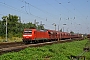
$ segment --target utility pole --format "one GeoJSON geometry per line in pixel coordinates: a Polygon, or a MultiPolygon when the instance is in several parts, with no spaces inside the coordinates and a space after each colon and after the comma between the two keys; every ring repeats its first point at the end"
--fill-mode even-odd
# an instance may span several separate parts
{"type": "Polygon", "coordinates": [[[21,24],[21,17],[19,15],[19,21],[21,24]]]}
{"type": "Polygon", "coordinates": [[[34,23],[36,26],[36,20],[35,18],[34,23]]]}
{"type": "Polygon", "coordinates": [[[59,24],[58,26],[58,32],[59,30],[59,24]]]}
{"type": "Polygon", "coordinates": [[[36,29],[38,29],[38,24],[40,23],[36,21],[36,18],[34,21],[35,26],[36,24],[36,29]]]}
{"type": "MultiPolygon", "coordinates": [[[[63,28],[63,33],[64,31],[64,26],[63,28]]],[[[62,24],[65,25],[67,24],[62,24]]]]}
{"type": "Polygon", "coordinates": [[[56,30],[56,24],[55,23],[51,24],[55,26],[55,32],[56,30]]]}
{"type": "MultiPolygon", "coordinates": [[[[58,29],[59,29],[61,28],[59,28],[61,19],[60,17],[59,24],[58,29]]],[[[61,30],[57,30],[59,31],[61,30]]]]}
{"type": "Polygon", "coordinates": [[[8,41],[7,38],[7,16],[5,20],[6,20],[6,43],[8,41]]]}
{"type": "Polygon", "coordinates": [[[42,20],[40,23],[40,28],[42,31],[42,20]]]}
{"type": "Polygon", "coordinates": [[[54,25],[55,27],[55,32],[56,30],[56,24],[54,25]]]}

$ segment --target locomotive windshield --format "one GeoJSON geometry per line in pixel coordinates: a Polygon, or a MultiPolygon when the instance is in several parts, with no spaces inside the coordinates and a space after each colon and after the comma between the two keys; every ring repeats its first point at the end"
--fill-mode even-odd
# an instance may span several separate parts
{"type": "Polygon", "coordinates": [[[26,30],[25,29],[24,34],[32,34],[32,30],[26,30]]]}

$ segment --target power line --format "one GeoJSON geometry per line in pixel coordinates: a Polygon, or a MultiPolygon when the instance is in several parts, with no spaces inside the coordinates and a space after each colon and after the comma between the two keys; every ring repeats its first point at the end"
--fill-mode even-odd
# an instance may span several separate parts
{"type": "Polygon", "coordinates": [[[2,2],[0,2],[0,4],[1,4],[6,7],[18,12],[23,13],[25,14],[26,13],[18,9],[7,4],[2,2]]]}
{"type": "MultiPolygon", "coordinates": [[[[14,7],[2,2],[0,2],[0,4],[8,8],[18,12],[21,13],[29,15],[31,15],[40,19],[44,20],[46,19],[33,15],[30,11],[30,7],[29,9],[30,5],[28,5],[29,10],[29,14],[26,9],[26,3],[25,6],[20,7],[23,8],[25,7],[25,11],[23,11],[14,7]]],[[[50,20],[49,24],[51,22],[50,20]]]]}
{"type": "Polygon", "coordinates": [[[31,6],[32,7],[33,7],[38,10],[51,16],[55,18],[55,16],[58,16],[56,15],[55,15],[49,12],[39,8],[23,0],[19,0],[22,2],[31,6]]]}
{"type": "MultiPolygon", "coordinates": [[[[72,11],[66,7],[60,2],[56,0],[55,0],[56,2],[65,8],[69,11],[71,12],[75,15],[72,11]]],[[[70,1],[66,3],[72,3],[70,1]]],[[[74,15],[74,20],[75,18],[75,17],[74,15]]],[[[77,15],[76,14],[76,16],[77,16],[77,15]]]]}
{"type": "MultiPolygon", "coordinates": [[[[66,7],[62,5],[62,3],[56,0],[55,0],[56,2],[65,8],[69,11],[73,13],[73,15],[75,15],[73,20],[75,20],[77,16],[77,15],[70,10],[66,7]]],[[[79,16],[80,20],[83,20],[81,16],[81,19],[79,16]]],[[[72,3],[70,1],[66,3],[72,3]]],[[[82,14],[81,13],[81,15],[82,15],[82,14]]]]}
{"type": "MultiPolygon", "coordinates": [[[[31,6],[35,8],[35,9],[39,9],[38,10],[43,12],[44,13],[51,14],[52,16],[52,14],[39,8],[23,0],[20,0],[26,4],[28,4],[29,7],[31,6]]],[[[54,16],[53,16],[54,18],[56,17],[54,16]]],[[[47,22],[47,17],[46,20],[47,22]]],[[[49,23],[51,22],[50,20],[49,23]]],[[[30,12],[30,8],[29,9],[30,12]]],[[[31,12],[30,13],[31,15],[31,12]]]]}
{"type": "Polygon", "coordinates": [[[43,12],[44,13],[51,14],[52,16],[52,14],[46,11],[35,6],[23,0],[20,1],[25,2],[23,3],[27,4],[43,12]]]}
{"type": "MultiPolygon", "coordinates": [[[[41,18],[42,17],[36,16],[30,13],[31,14],[27,13],[27,11],[26,11],[26,7],[25,7],[25,11],[20,10],[5,3],[2,2],[0,2],[0,4],[1,4],[4,6],[20,13],[27,14],[27,15],[31,15],[40,19],[42,19],[44,20],[44,18],[41,18]],[[26,12],[25,12],[26,11],[26,12]]],[[[23,8],[24,6],[20,8],[23,8]]]]}
{"type": "Polygon", "coordinates": [[[81,13],[74,5],[75,4],[71,4],[73,3],[69,0],[68,0],[70,4],[75,8],[73,9],[79,11],[77,12],[84,16],[85,15],[81,13]]]}

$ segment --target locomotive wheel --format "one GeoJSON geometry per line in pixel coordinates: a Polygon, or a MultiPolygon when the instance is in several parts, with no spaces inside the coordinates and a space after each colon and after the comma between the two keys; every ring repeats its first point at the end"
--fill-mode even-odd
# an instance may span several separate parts
{"type": "Polygon", "coordinates": [[[23,40],[23,41],[25,44],[29,44],[29,41],[27,41],[23,40]]]}

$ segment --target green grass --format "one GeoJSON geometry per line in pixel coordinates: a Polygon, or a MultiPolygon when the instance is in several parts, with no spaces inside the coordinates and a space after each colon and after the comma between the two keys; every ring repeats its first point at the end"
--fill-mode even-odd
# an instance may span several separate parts
{"type": "MultiPolygon", "coordinates": [[[[20,51],[21,52],[13,52],[11,53],[12,52],[5,54],[4,54],[0,56],[0,60],[70,60],[69,57],[71,55],[78,55],[82,53],[83,52],[83,48],[85,45],[87,41],[88,40],[85,40],[81,41],[77,41],[66,43],[58,44],[48,45],[41,47],[31,47],[33,48],[30,47],[20,51]]],[[[84,55],[86,56],[86,60],[90,60],[90,52],[86,52],[84,55]]]]}

